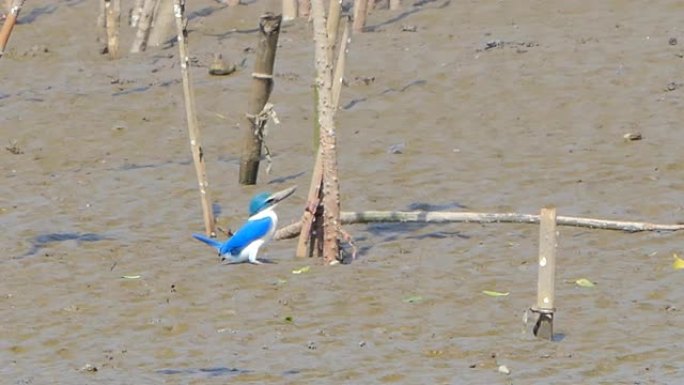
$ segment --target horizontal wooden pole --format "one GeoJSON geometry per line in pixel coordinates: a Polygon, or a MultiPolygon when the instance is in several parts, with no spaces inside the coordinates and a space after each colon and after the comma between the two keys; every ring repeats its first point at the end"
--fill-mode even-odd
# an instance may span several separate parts
{"type": "MultiPolygon", "coordinates": [[[[512,213],[445,212],[411,211],[407,212],[399,211],[366,211],[362,212],[341,212],[341,224],[353,224],[378,222],[391,223],[476,223],[480,224],[495,223],[516,223],[539,224],[540,220],[540,215],[512,213]]],[[[684,224],[658,224],[645,222],[621,221],[579,217],[559,216],[556,219],[558,226],[580,227],[596,229],[615,230],[630,232],[653,231],[675,231],[684,230],[684,224]]],[[[301,229],[301,223],[297,222],[277,230],[274,239],[287,239],[296,237],[301,229]]]]}

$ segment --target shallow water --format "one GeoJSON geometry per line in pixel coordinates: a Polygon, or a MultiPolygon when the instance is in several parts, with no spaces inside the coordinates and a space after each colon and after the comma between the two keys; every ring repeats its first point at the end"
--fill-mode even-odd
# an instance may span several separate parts
{"type": "MultiPolygon", "coordinates": [[[[521,316],[535,299],[538,227],[527,225],[357,225],[347,227],[362,253],[353,264],[326,268],[319,260],[294,259],[295,241],[274,242],[264,251],[277,264],[220,266],[212,250],[189,237],[203,228],[186,133],[175,46],[111,61],[97,53],[94,25],[97,7],[88,1],[28,2],[0,65],[0,142],[15,143],[22,154],[0,151],[0,246],[0,377],[8,384],[76,383],[137,384],[301,383],[474,384],[547,383],[673,384],[683,379],[680,272],[671,269],[672,254],[680,251],[677,233],[635,233],[561,228],[557,278],[557,342],[538,341],[527,334],[521,316]],[[579,277],[598,283],[592,290],[573,285],[579,277]],[[509,297],[490,298],[482,290],[508,291],[509,297]],[[296,276],[291,272],[307,264],[312,270],[296,276]],[[498,373],[499,364],[509,367],[511,375],[498,373]]],[[[402,11],[375,11],[369,19],[370,32],[353,38],[338,120],[340,172],[343,210],[418,209],[534,213],[550,203],[563,215],[670,223],[681,221],[684,168],[681,162],[682,44],[670,45],[670,38],[682,39],[680,2],[532,2],[522,6],[505,2],[446,2],[404,3],[402,11]],[[641,132],[641,141],[624,141],[624,133],[641,132]],[[417,32],[402,32],[402,25],[416,26],[417,32]]],[[[278,11],[277,2],[263,0],[230,10],[208,0],[191,4],[190,52],[199,59],[193,75],[211,186],[221,226],[236,228],[245,217],[248,197],[256,192],[299,184],[298,192],[278,207],[283,225],[297,220],[303,209],[311,171],[313,52],[309,28],[302,20],[285,27],[280,37],[273,101],[282,124],[271,127],[267,139],[274,161],[271,175],[261,172],[258,187],[237,186],[239,144],[253,58],[255,20],[266,10],[278,11]],[[246,67],[226,78],[209,77],[206,67],[215,51],[246,67]]],[[[133,39],[128,29],[122,36],[125,49],[133,39]]]]}

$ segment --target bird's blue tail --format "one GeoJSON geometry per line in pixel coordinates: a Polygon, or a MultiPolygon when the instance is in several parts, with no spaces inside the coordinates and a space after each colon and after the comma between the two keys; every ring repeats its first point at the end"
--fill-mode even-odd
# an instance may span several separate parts
{"type": "Polygon", "coordinates": [[[212,238],[210,238],[202,234],[195,234],[197,233],[191,235],[196,239],[201,241],[217,249],[218,250],[220,250],[222,243],[212,238]]]}

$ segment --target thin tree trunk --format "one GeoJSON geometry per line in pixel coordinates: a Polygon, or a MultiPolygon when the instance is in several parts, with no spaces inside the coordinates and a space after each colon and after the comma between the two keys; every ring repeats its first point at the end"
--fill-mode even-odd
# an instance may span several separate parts
{"type": "Polygon", "coordinates": [[[155,7],[158,0],[145,0],[142,12],[141,13],[141,17],[138,23],[138,29],[130,53],[138,53],[146,50],[149,34],[149,33],[154,14],[155,7]]]}
{"type": "Polygon", "coordinates": [[[16,22],[21,9],[24,3],[24,0],[14,0],[12,4],[8,15],[0,30],[0,59],[3,55],[6,47],[10,37],[12,31],[16,22]]]}
{"type": "Polygon", "coordinates": [[[105,0],[105,12],[106,16],[105,19],[107,38],[107,49],[110,59],[115,59],[119,57],[119,35],[120,27],[121,5],[120,0],[105,0]]]}
{"type": "Polygon", "coordinates": [[[339,257],[339,217],[340,213],[339,188],[339,182],[337,170],[336,137],[332,103],[332,65],[329,59],[328,42],[323,0],[312,0],[312,10],[314,30],[315,52],[315,57],[317,73],[317,83],[319,92],[318,107],[321,130],[321,151],[323,164],[324,243],[323,248],[325,261],[329,263],[336,261],[339,257]]]}
{"type": "Polygon", "coordinates": [[[174,19],[173,4],[173,0],[159,0],[153,18],[153,25],[150,32],[148,40],[148,46],[157,47],[170,40],[173,35],[174,19]]]}
{"type": "Polygon", "coordinates": [[[263,142],[263,129],[267,118],[263,116],[262,111],[268,100],[273,87],[273,70],[282,16],[266,13],[260,17],[259,29],[260,33],[255,62],[250,99],[248,104],[247,123],[244,129],[243,146],[240,165],[239,180],[240,184],[251,185],[256,184],[263,142]]]}
{"type": "Polygon", "coordinates": [[[192,155],[198,182],[204,219],[205,231],[208,236],[215,236],[215,225],[208,186],[207,174],[199,126],[196,115],[194,92],[191,81],[189,64],[189,58],[187,50],[187,31],[185,28],[185,0],[174,0],[174,13],[176,22],[181,68],[187,122],[192,155]]]}

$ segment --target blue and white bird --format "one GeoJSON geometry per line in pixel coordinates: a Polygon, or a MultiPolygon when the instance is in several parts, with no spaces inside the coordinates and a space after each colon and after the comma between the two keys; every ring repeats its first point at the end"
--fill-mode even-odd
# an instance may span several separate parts
{"type": "Polygon", "coordinates": [[[230,263],[238,263],[249,262],[255,264],[262,264],[257,258],[259,248],[269,241],[274,234],[277,226],[278,218],[274,210],[277,203],[290,196],[296,190],[296,186],[294,186],[273,194],[265,193],[257,194],[251,201],[249,207],[249,212],[250,216],[244,225],[231,237],[224,242],[220,242],[214,239],[201,234],[193,234],[193,237],[217,249],[220,260],[230,263]]]}

